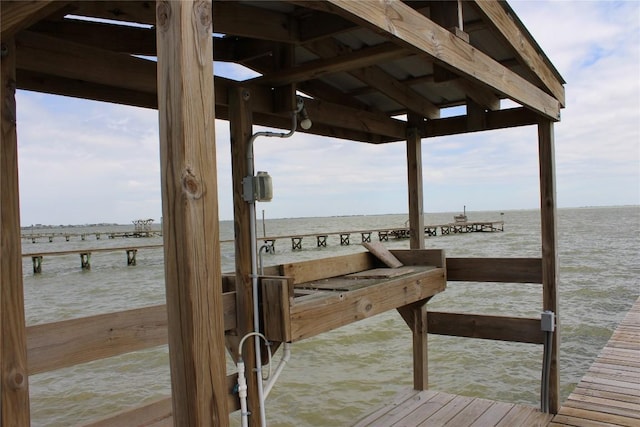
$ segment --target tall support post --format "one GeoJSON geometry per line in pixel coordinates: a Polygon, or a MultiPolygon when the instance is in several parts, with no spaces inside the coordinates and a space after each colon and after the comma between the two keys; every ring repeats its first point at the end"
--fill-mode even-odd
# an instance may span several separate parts
{"type": "Polygon", "coordinates": [[[542,273],[543,295],[543,310],[552,310],[555,314],[556,328],[552,338],[551,365],[549,376],[549,411],[556,414],[560,407],[559,353],[560,337],[560,323],[558,293],[558,260],[557,237],[556,189],[555,180],[554,129],[553,121],[541,119],[538,125],[540,182],[541,210],[542,273]]]}
{"type": "MultiPolygon", "coordinates": [[[[424,239],[424,218],[423,201],[422,168],[421,139],[416,127],[410,127],[407,133],[407,158],[408,180],[409,217],[410,229],[410,249],[421,249],[425,248],[424,239]]],[[[398,310],[412,331],[413,349],[413,376],[414,390],[426,390],[428,386],[428,350],[427,327],[427,309],[426,305],[427,299],[416,303],[399,308],[398,310]]]]}
{"type": "Polygon", "coordinates": [[[424,236],[424,219],[423,196],[423,184],[421,139],[418,131],[415,127],[408,130],[407,145],[407,160],[408,182],[409,217],[410,231],[410,249],[425,249],[424,236]]]}
{"type": "MultiPolygon", "coordinates": [[[[247,160],[248,142],[252,134],[252,119],[251,96],[249,89],[238,87],[229,89],[229,105],[233,193],[236,281],[236,296],[237,334],[239,338],[252,331],[254,323],[253,310],[251,245],[255,245],[250,236],[250,204],[243,199],[243,178],[249,174],[247,160]]],[[[252,415],[248,417],[250,427],[260,426],[258,384],[256,376],[254,372],[256,368],[255,357],[255,346],[253,338],[245,341],[243,352],[243,358],[247,380],[247,406],[252,415]]]]}
{"type": "Polygon", "coordinates": [[[222,288],[217,192],[213,72],[212,19],[212,1],[158,1],[156,5],[158,59],[158,99],[160,130],[160,149],[166,291],[174,425],[182,426],[229,426],[229,414],[227,397],[222,288]]]}
{"type": "Polygon", "coordinates": [[[25,427],[30,425],[30,416],[27,359],[26,333],[23,290],[19,202],[15,90],[16,51],[13,37],[1,42],[0,57],[1,65],[0,112],[1,128],[0,151],[0,241],[0,314],[0,425],[7,426],[25,427]]]}

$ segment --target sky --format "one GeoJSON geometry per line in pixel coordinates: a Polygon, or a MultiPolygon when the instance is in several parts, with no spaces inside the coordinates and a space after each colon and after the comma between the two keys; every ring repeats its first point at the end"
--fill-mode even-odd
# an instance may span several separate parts
{"type": "MultiPolygon", "coordinates": [[[[555,124],[556,187],[558,207],[640,205],[640,1],[540,1],[522,0],[509,3],[566,81],[566,105],[560,122],[555,124]]],[[[17,93],[21,225],[44,224],[56,225],[106,223],[130,224],[134,219],[153,218],[159,223],[162,215],[160,184],[158,111],[21,91],[17,93]]],[[[273,180],[273,201],[256,205],[259,213],[264,209],[266,218],[278,218],[401,213],[408,212],[405,142],[375,145],[310,136],[299,133],[288,139],[260,138],[255,143],[255,171],[268,171],[273,180]]],[[[536,126],[423,140],[424,212],[459,212],[466,206],[467,212],[540,208],[536,126]]],[[[226,221],[233,218],[228,121],[217,121],[216,130],[219,218],[226,221]]],[[[223,64],[214,64],[216,74],[230,72],[223,64]]]]}

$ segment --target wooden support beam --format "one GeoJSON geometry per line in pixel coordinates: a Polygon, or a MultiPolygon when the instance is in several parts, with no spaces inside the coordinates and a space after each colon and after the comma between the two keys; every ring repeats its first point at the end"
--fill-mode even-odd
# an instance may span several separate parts
{"type": "Polygon", "coordinates": [[[76,42],[72,42],[41,34],[24,31],[18,35],[16,40],[18,51],[18,67],[22,69],[62,77],[139,91],[155,93],[157,84],[155,77],[157,63],[127,55],[91,47],[76,42]]]}
{"type": "Polygon", "coordinates": [[[1,19],[0,26],[0,39],[4,41],[8,40],[16,34],[34,24],[40,20],[56,12],[65,7],[70,2],[64,1],[43,0],[33,1],[35,0],[26,1],[9,1],[3,0],[0,4],[0,15],[1,19]]]}
{"type": "Polygon", "coordinates": [[[431,120],[424,123],[421,132],[424,138],[461,134],[473,131],[480,131],[493,130],[537,124],[539,117],[536,113],[524,108],[513,108],[504,110],[483,112],[485,117],[480,119],[481,127],[476,129],[471,126],[467,116],[460,116],[431,120]]]}
{"type": "Polygon", "coordinates": [[[505,316],[494,316],[463,313],[434,312],[429,311],[427,315],[428,333],[443,335],[472,338],[476,338],[538,344],[543,344],[543,333],[540,328],[540,318],[521,318],[505,316]]]}
{"type": "MultiPolygon", "coordinates": [[[[418,130],[414,127],[409,127],[407,134],[407,161],[408,183],[409,217],[410,231],[410,249],[425,249],[424,236],[424,217],[423,194],[422,156],[421,143],[421,139],[418,130]]],[[[412,117],[410,115],[409,120],[411,126],[412,117]]]]}
{"type": "Polygon", "coordinates": [[[552,65],[544,59],[544,54],[535,41],[527,31],[522,32],[519,28],[524,28],[505,2],[481,0],[474,0],[475,7],[492,23],[491,27],[503,42],[511,46],[518,57],[537,77],[543,84],[548,92],[558,100],[561,105],[565,106],[565,91],[563,85],[564,81],[552,65]]]}
{"type": "MultiPolygon", "coordinates": [[[[424,222],[422,160],[421,139],[418,129],[412,125],[424,119],[411,113],[408,117],[409,127],[407,133],[407,163],[410,236],[410,249],[424,249],[424,222]]],[[[428,390],[428,362],[427,311],[426,304],[427,300],[423,300],[397,309],[412,330],[413,353],[413,386],[415,390],[428,390]]]]}
{"type": "Polygon", "coordinates": [[[490,57],[457,37],[451,37],[449,32],[401,2],[356,2],[348,0],[328,0],[326,4],[314,2],[314,6],[321,6],[348,19],[358,22],[374,31],[383,33],[398,43],[421,53],[425,53],[457,73],[473,80],[554,121],[559,120],[561,104],[557,100],[490,57]],[[429,38],[423,37],[426,33],[430,34],[429,38]],[[421,28],[417,33],[416,28],[421,28]]]}
{"type": "MultiPolygon", "coordinates": [[[[252,292],[252,268],[251,247],[257,243],[251,239],[249,231],[251,227],[251,212],[252,206],[244,200],[243,179],[249,175],[249,170],[247,158],[249,147],[248,143],[252,135],[252,94],[247,88],[237,87],[229,90],[229,105],[232,171],[233,204],[234,209],[235,269],[236,274],[237,332],[238,341],[246,334],[254,331],[254,317],[253,312],[254,296],[252,292]]],[[[242,357],[245,362],[248,391],[247,401],[248,409],[253,415],[249,417],[250,426],[260,427],[258,384],[255,373],[256,365],[256,354],[254,339],[247,339],[243,349],[242,357]]]]}
{"type": "Polygon", "coordinates": [[[16,126],[16,47],[13,38],[5,39],[3,35],[0,47],[1,82],[0,87],[0,181],[0,264],[0,425],[7,426],[26,427],[30,425],[29,394],[22,266],[20,224],[20,211],[18,177],[18,146],[16,126]]]}
{"type": "Polygon", "coordinates": [[[398,308],[399,312],[412,331],[413,351],[413,388],[416,390],[428,390],[428,340],[427,336],[428,328],[428,316],[426,303],[431,298],[398,308]]]}
{"type": "MultiPolygon", "coordinates": [[[[378,67],[375,65],[349,70],[349,74],[395,101],[404,106],[408,110],[424,116],[431,119],[437,118],[441,115],[439,108],[431,103],[423,97],[413,91],[410,86],[406,85],[394,78],[378,67]]],[[[350,53],[351,49],[332,40],[324,40],[305,45],[306,48],[323,58],[329,58],[350,53]]]]}
{"type": "Polygon", "coordinates": [[[543,310],[549,310],[555,313],[556,330],[552,337],[551,371],[549,375],[549,411],[556,414],[560,407],[559,351],[560,343],[560,322],[558,296],[558,250],[557,227],[557,210],[555,176],[554,122],[541,118],[538,128],[540,184],[542,261],[543,310]]]}
{"type": "Polygon", "coordinates": [[[540,258],[447,258],[446,262],[447,268],[447,281],[488,282],[515,283],[542,283],[542,262],[540,258]]]}
{"type": "Polygon", "coordinates": [[[229,422],[226,383],[226,371],[218,208],[217,193],[212,46],[212,1],[163,1],[156,4],[158,55],[158,94],[160,133],[160,147],[165,273],[174,424],[184,426],[227,426],[229,422]]]}
{"type": "Polygon", "coordinates": [[[279,86],[319,78],[325,75],[354,70],[376,64],[383,63],[402,56],[406,56],[406,51],[396,45],[389,43],[385,43],[371,47],[366,47],[356,51],[352,51],[349,55],[344,55],[328,58],[324,58],[307,62],[292,68],[279,71],[250,80],[251,83],[268,84],[275,86],[279,86]]]}
{"type": "MultiPolygon", "coordinates": [[[[165,305],[158,305],[116,312],[29,326],[27,330],[28,375],[37,374],[152,347],[167,344],[167,310],[165,305]]],[[[223,294],[224,326],[225,331],[236,329],[236,292],[227,292],[223,294]]]]}

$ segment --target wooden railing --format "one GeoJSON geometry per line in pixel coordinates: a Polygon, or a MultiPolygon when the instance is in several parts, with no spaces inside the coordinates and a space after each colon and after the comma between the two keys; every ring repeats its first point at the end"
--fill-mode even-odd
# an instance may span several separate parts
{"type": "MultiPolygon", "coordinates": [[[[32,326],[27,327],[28,375],[36,374],[166,344],[168,335],[166,305],[152,306],[32,326]]],[[[428,311],[428,333],[455,336],[499,340],[526,343],[542,344],[543,340],[539,318],[531,318],[428,311]]],[[[446,258],[447,281],[522,283],[542,283],[542,263],[540,258],[446,258]]],[[[134,420],[138,426],[171,421],[171,396],[134,408],[125,410],[87,425],[94,427],[107,427],[121,425],[122,420],[134,420]]],[[[233,290],[233,276],[225,276],[223,282],[226,291],[223,295],[225,332],[236,328],[236,296],[233,290]]],[[[234,374],[227,377],[229,406],[231,411],[239,410],[238,397],[231,392],[238,376],[234,374]]],[[[283,272],[269,266],[264,273],[278,276],[283,272]]]]}
{"type": "MultiPolygon", "coordinates": [[[[486,315],[467,313],[456,313],[427,311],[428,333],[444,335],[487,339],[539,344],[543,344],[543,335],[540,329],[540,318],[515,317],[486,315]]],[[[447,281],[518,283],[529,284],[542,284],[542,260],[538,258],[446,258],[447,281]]]]}

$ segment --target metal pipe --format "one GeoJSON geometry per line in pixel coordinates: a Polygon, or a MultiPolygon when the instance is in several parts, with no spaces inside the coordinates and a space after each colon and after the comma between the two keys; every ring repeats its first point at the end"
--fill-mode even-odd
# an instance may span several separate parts
{"type": "MultiPolygon", "coordinates": [[[[259,314],[258,287],[258,272],[256,242],[257,237],[256,222],[255,200],[249,200],[251,255],[251,277],[252,283],[254,332],[258,333],[260,328],[259,314]]],[[[254,165],[253,146],[256,139],[261,136],[270,137],[288,138],[295,133],[297,125],[297,115],[298,111],[292,112],[292,124],[291,131],[287,133],[281,133],[266,131],[254,133],[248,141],[247,154],[247,169],[249,177],[253,177],[255,172],[254,165]]],[[[262,358],[260,346],[260,338],[257,334],[254,341],[255,351],[256,374],[258,389],[259,410],[261,426],[266,427],[266,413],[262,374],[262,358]]]]}

